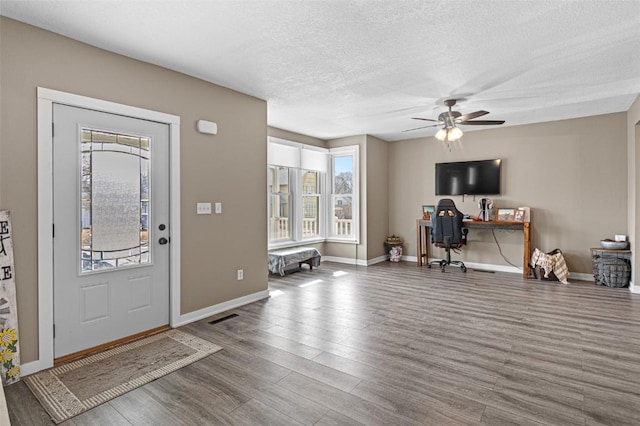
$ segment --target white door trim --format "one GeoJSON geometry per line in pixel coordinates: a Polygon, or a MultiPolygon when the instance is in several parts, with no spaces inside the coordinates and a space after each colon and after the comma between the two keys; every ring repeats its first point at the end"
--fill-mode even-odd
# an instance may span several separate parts
{"type": "Polygon", "coordinates": [[[104,112],[159,122],[170,126],[170,240],[170,303],[169,312],[170,326],[174,327],[179,322],[180,314],[180,117],[172,115],[59,91],[38,87],[37,91],[38,103],[37,161],[38,165],[38,329],[39,359],[29,364],[29,373],[52,367],[54,358],[53,317],[54,308],[53,291],[53,236],[52,232],[53,216],[53,149],[52,120],[53,104],[57,103],[104,112]]]}

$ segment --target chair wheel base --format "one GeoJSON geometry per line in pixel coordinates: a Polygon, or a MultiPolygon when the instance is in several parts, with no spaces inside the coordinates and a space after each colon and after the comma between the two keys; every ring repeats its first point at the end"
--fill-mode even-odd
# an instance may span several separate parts
{"type": "Polygon", "coordinates": [[[447,266],[455,266],[460,267],[461,271],[464,273],[468,272],[466,267],[462,261],[456,261],[441,260],[437,261],[433,261],[427,264],[426,266],[430,269],[432,268],[432,265],[437,265],[441,268],[441,272],[445,272],[447,266]]]}

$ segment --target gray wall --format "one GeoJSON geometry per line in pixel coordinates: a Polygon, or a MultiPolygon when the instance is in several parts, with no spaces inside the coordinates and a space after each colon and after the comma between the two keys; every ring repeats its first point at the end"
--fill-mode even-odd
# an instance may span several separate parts
{"type": "Polygon", "coordinates": [[[267,247],[266,216],[266,165],[267,107],[264,101],[175,72],[105,51],[0,16],[0,109],[0,180],[1,208],[10,210],[13,216],[17,290],[22,362],[38,360],[37,231],[36,88],[39,86],[177,115],[181,117],[181,209],[182,213],[181,310],[183,314],[267,289],[266,251],[267,247]],[[195,207],[197,201],[223,202],[223,215],[196,216],[195,207]],[[209,119],[218,122],[219,134],[213,137],[196,133],[195,122],[199,119],[209,119]],[[236,268],[244,268],[244,281],[236,281],[236,268]]]}
{"type": "Polygon", "coordinates": [[[366,156],[367,172],[366,176],[367,182],[367,202],[366,206],[367,218],[367,260],[374,259],[386,255],[384,248],[384,242],[389,235],[395,231],[389,229],[389,185],[388,160],[389,143],[380,139],[368,135],[366,141],[367,147],[366,156]]]}
{"type": "MultiPolygon", "coordinates": [[[[598,246],[600,239],[627,232],[627,155],[626,112],[578,119],[465,132],[461,149],[446,150],[434,137],[392,142],[389,146],[389,163],[390,185],[389,189],[390,229],[404,236],[409,255],[416,256],[415,222],[421,215],[421,205],[438,203],[434,187],[435,163],[499,158],[503,159],[502,178],[502,195],[493,197],[496,207],[530,206],[532,210],[532,248],[537,247],[544,251],[561,248],[571,271],[589,274],[592,272],[589,248],[598,246]]],[[[472,231],[469,235],[469,245],[463,249],[460,258],[468,261],[508,266],[500,255],[490,231],[472,231]]],[[[522,267],[522,232],[497,231],[496,235],[508,260],[522,267]]],[[[471,215],[478,215],[477,199],[457,196],[453,198],[460,210],[471,215]]]]}

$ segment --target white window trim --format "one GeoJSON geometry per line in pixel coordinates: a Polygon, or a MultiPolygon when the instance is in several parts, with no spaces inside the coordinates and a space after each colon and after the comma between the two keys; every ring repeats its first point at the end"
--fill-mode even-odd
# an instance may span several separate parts
{"type": "Polygon", "coordinates": [[[329,157],[328,155],[329,167],[327,173],[327,182],[326,201],[327,209],[326,226],[327,232],[325,241],[330,242],[360,244],[360,177],[359,164],[360,160],[359,153],[359,145],[353,145],[349,146],[339,147],[329,149],[329,157]],[[333,157],[342,155],[353,155],[353,186],[352,201],[353,209],[352,213],[354,234],[350,237],[341,237],[333,235],[333,217],[334,215],[332,199],[333,193],[333,163],[333,157]]]}
{"type": "MultiPolygon", "coordinates": [[[[268,164],[267,167],[284,167],[288,169],[288,176],[289,184],[288,182],[289,191],[285,194],[288,194],[290,198],[291,210],[289,219],[291,237],[287,239],[282,239],[275,242],[268,241],[269,247],[281,247],[286,246],[295,241],[293,237],[295,233],[294,227],[295,223],[295,219],[293,203],[295,202],[291,184],[292,176],[292,168],[290,167],[268,164]]],[[[277,194],[284,194],[281,192],[276,193],[274,192],[268,192],[267,195],[268,199],[267,200],[268,209],[267,214],[267,230],[268,240],[270,237],[270,215],[274,208],[272,204],[272,195],[277,194]]]]}
{"type": "MultiPolygon", "coordinates": [[[[326,195],[329,190],[326,185],[327,168],[329,161],[328,149],[268,136],[268,144],[278,144],[298,149],[298,160],[290,157],[286,158],[286,164],[279,164],[278,158],[270,157],[274,151],[270,145],[268,150],[269,154],[267,167],[271,166],[278,167],[287,167],[289,171],[290,193],[292,197],[291,228],[292,238],[275,242],[268,241],[268,249],[284,248],[317,243],[326,242],[327,224],[326,218],[327,212],[327,200],[326,195]],[[304,216],[303,207],[303,197],[302,178],[305,171],[314,171],[320,173],[320,193],[318,211],[321,216],[319,223],[319,235],[305,238],[302,235],[302,220],[304,216]],[[304,150],[322,153],[326,157],[325,170],[317,170],[313,168],[304,168],[303,154],[304,150]]],[[[267,216],[267,228],[269,225],[269,210],[267,216]]]]}
{"type": "Polygon", "coordinates": [[[325,191],[326,172],[308,169],[299,169],[297,178],[296,190],[298,191],[298,195],[296,199],[299,214],[302,220],[296,222],[300,228],[299,233],[300,241],[307,243],[314,241],[324,241],[326,233],[325,219],[322,217],[326,215],[325,199],[324,195],[325,191]],[[318,235],[306,238],[302,236],[302,231],[304,216],[303,200],[304,196],[302,181],[303,176],[305,172],[319,172],[319,178],[317,182],[320,192],[316,194],[309,194],[312,196],[318,196],[318,215],[320,215],[318,223],[318,235]]]}

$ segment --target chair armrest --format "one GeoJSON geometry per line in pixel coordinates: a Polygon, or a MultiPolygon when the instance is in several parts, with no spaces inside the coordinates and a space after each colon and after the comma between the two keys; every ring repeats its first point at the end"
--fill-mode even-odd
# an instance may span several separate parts
{"type": "Polygon", "coordinates": [[[462,244],[465,245],[467,244],[467,237],[469,230],[467,228],[463,228],[462,231],[463,237],[462,235],[462,240],[463,240],[462,244]]]}

